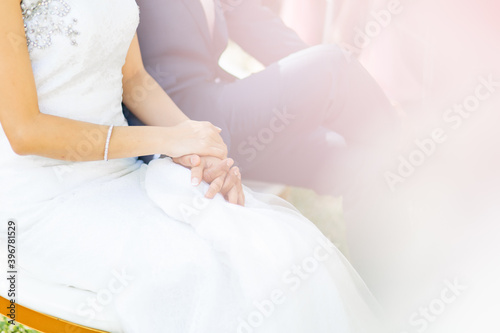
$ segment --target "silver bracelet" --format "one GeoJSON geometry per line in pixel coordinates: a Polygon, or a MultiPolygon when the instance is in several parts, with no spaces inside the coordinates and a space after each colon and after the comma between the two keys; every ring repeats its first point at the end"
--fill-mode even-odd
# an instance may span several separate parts
{"type": "Polygon", "coordinates": [[[108,159],[109,145],[112,132],[114,125],[111,125],[109,128],[108,132],[107,137],[105,148],[104,159],[106,161],[108,161],[108,159]]]}

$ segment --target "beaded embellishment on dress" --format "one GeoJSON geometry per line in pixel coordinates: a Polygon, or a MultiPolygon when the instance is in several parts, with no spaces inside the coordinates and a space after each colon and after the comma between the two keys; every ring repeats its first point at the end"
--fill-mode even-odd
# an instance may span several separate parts
{"type": "Polygon", "coordinates": [[[24,22],[24,27],[28,43],[28,47],[30,51],[34,48],[43,49],[50,47],[52,44],[52,37],[55,33],[70,38],[71,45],[78,46],[76,38],[80,33],[73,27],[78,23],[77,19],[73,19],[68,22],[67,17],[72,8],[63,0],[40,0],[28,5],[23,1],[21,5],[24,22]]]}

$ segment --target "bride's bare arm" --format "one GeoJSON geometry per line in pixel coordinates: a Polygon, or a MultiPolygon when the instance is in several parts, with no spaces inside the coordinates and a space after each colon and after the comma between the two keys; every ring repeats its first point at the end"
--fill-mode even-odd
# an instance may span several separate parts
{"type": "Polygon", "coordinates": [[[184,121],[189,119],[175,104],[156,81],[151,77],[144,67],[139,46],[137,35],[135,35],[128,52],[126,62],[123,68],[123,102],[144,124],[156,126],[174,126],[184,121]]]}
{"type": "MultiPolygon", "coordinates": [[[[39,111],[36,87],[29,56],[19,0],[1,0],[0,8],[0,122],[14,151],[21,155],[38,155],[56,159],[86,161],[103,159],[108,127],[44,114],[39,111]],[[89,141],[89,135],[92,135],[93,149],[79,156],[71,154],[81,143],[89,141]]],[[[160,153],[175,157],[190,154],[208,155],[225,158],[227,150],[216,127],[206,122],[196,122],[188,120],[172,104],[172,116],[176,115],[169,124],[173,127],[116,127],[113,132],[109,148],[109,158],[121,158],[160,153]]]]}
{"type": "MultiPolygon", "coordinates": [[[[124,89],[123,102],[144,124],[156,126],[173,126],[183,122],[187,117],[177,107],[156,81],[148,74],[143,65],[137,36],[135,36],[128,53],[126,63],[123,69],[123,85],[124,89]]],[[[245,198],[241,183],[241,175],[238,168],[233,166],[233,161],[229,159],[219,160],[211,156],[199,157],[195,155],[188,155],[178,158],[174,158],[174,162],[190,168],[192,172],[192,184],[197,185],[203,180],[211,184],[206,194],[206,198],[213,198],[219,191],[230,203],[244,205],[245,198]],[[194,159],[197,163],[191,163],[194,159]]]]}

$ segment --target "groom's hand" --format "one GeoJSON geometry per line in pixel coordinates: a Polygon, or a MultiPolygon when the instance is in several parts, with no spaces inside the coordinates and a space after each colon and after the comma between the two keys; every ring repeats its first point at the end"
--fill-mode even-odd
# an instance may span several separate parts
{"type": "Polygon", "coordinates": [[[222,160],[218,158],[209,156],[201,157],[197,155],[187,155],[177,158],[173,158],[174,162],[191,169],[192,173],[191,179],[194,186],[198,186],[202,180],[210,184],[210,186],[205,196],[210,199],[214,198],[216,194],[220,192],[228,202],[244,206],[245,199],[241,181],[241,175],[238,167],[234,167],[234,161],[230,158],[222,160]]]}

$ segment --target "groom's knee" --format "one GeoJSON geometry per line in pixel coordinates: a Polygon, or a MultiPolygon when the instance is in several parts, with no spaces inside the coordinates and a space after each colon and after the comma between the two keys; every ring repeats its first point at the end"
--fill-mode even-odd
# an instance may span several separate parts
{"type": "Polygon", "coordinates": [[[338,88],[338,80],[341,72],[345,66],[345,60],[340,49],[334,45],[322,45],[312,47],[294,54],[280,62],[280,66],[282,85],[282,93],[285,97],[284,104],[289,113],[293,114],[301,125],[300,128],[305,128],[309,131],[314,129],[315,126],[321,125],[327,115],[328,110],[338,88]]]}
{"type": "Polygon", "coordinates": [[[323,45],[313,46],[306,50],[307,55],[308,59],[307,63],[309,64],[309,70],[313,71],[318,77],[327,76],[329,80],[331,75],[338,76],[348,63],[341,49],[337,45],[331,44],[325,44],[323,45]]]}

